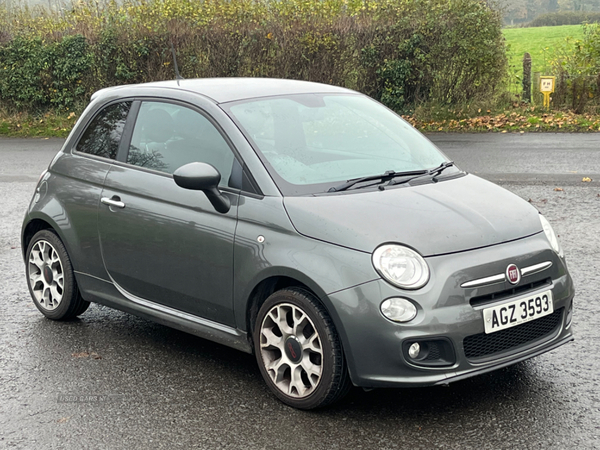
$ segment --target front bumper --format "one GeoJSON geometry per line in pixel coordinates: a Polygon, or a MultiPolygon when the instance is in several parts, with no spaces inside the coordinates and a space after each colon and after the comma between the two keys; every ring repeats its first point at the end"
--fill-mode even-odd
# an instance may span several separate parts
{"type": "MultiPolygon", "coordinates": [[[[551,250],[544,235],[538,234],[527,238],[495,246],[455,254],[426,258],[432,273],[430,282],[422,289],[415,291],[403,291],[380,279],[328,295],[337,316],[336,322],[343,342],[351,379],[355,385],[363,387],[412,387],[444,384],[504,367],[547,352],[573,339],[572,331],[567,312],[572,306],[574,289],[564,261],[551,250]],[[465,339],[477,335],[495,338],[498,334],[484,335],[483,308],[548,289],[552,289],[555,315],[551,328],[530,340],[520,341],[515,345],[475,357],[465,352],[465,339]],[[518,295],[506,296],[515,287],[506,282],[472,288],[461,288],[465,282],[503,272],[509,264],[514,263],[521,267],[530,266],[551,260],[552,264],[548,269],[523,278],[517,287],[521,289],[518,295]],[[424,366],[406,355],[406,344],[416,340],[448,342],[453,353],[446,364],[424,366]],[[380,312],[380,302],[391,297],[404,297],[417,304],[417,317],[408,323],[400,324],[389,321],[380,312]],[[490,300],[482,304],[478,299],[490,298],[502,292],[502,300],[490,300]]],[[[529,326],[541,318],[513,328],[529,326]]]]}

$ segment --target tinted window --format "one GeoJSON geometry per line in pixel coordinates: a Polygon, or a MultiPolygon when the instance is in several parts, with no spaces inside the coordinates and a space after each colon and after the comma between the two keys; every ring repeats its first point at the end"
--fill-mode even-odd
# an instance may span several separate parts
{"type": "Polygon", "coordinates": [[[143,102],[140,108],[136,122],[127,159],[128,163],[169,173],[173,173],[176,169],[190,162],[205,162],[214,166],[221,174],[221,185],[227,185],[232,169],[234,155],[223,137],[207,118],[197,112],[182,106],[160,102],[143,102]]]}
{"type": "Polygon", "coordinates": [[[85,131],[76,147],[77,151],[112,159],[116,158],[123,130],[131,104],[131,102],[124,102],[111,105],[105,108],[94,118],[85,131]]]}

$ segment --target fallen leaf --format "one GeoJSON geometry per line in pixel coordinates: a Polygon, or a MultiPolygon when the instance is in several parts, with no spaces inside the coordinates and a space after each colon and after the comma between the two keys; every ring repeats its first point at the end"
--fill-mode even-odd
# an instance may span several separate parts
{"type": "Polygon", "coordinates": [[[563,188],[557,187],[553,189],[555,190],[553,191],[557,191],[561,192],[564,191],[563,188]]]}
{"type": "Polygon", "coordinates": [[[582,182],[591,182],[592,180],[592,179],[588,177],[584,177],[582,180],[582,182]]]}
{"type": "Polygon", "coordinates": [[[70,420],[70,415],[69,417],[63,417],[57,420],[57,423],[64,423],[68,422],[69,418],[70,420]]]}

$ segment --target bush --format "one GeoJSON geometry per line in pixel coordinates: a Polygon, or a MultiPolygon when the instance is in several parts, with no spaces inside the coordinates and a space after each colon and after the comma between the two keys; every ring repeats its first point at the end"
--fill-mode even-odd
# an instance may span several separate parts
{"type": "Polygon", "coordinates": [[[539,16],[530,22],[524,25],[524,27],[558,26],[567,25],[578,25],[586,23],[593,23],[600,22],[600,12],[572,11],[562,11],[558,12],[548,13],[539,16]]]}
{"type": "Polygon", "coordinates": [[[556,77],[556,91],[553,96],[555,104],[568,107],[578,113],[584,112],[591,102],[598,106],[600,95],[600,24],[584,25],[584,39],[567,40],[561,48],[557,49],[551,61],[553,72],[556,77]]]}
{"type": "Polygon", "coordinates": [[[144,82],[174,78],[170,47],[172,42],[177,51],[179,67],[184,77],[254,76],[301,79],[338,85],[361,91],[402,112],[424,102],[454,104],[489,96],[498,90],[507,73],[500,15],[480,0],[206,0],[141,0],[121,4],[111,3],[101,7],[92,2],[74,4],[68,12],[60,14],[42,10],[17,9],[10,12],[0,11],[0,69],[0,93],[3,106],[23,109],[73,106],[84,101],[94,91],[110,85],[144,82]]]}

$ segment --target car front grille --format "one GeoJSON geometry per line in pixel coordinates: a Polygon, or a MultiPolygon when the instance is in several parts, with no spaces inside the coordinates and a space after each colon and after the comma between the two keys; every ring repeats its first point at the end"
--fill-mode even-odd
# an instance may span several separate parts
{"type": "Polygon", "coordinates": [[[477,296],[470,299],[471,306],[478,307],[491,303],[498,302],[498,301],[519,295],[523,295],[536,290],[552,285],[552,278],[547,278],[545,279],[523,284],[509,289],[481,296],[477,296]]]}
{"type": "Polygon", "coordinates": [[[463,342],[465,356],[470,360],[483,359],[519,348],[551,336],[559,326],[564,308],[560,308],[549,315],[520,325],[490,334],[483,333],[466,337],[463,342]]]}

